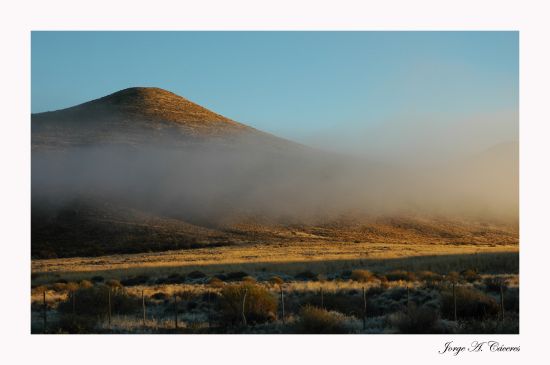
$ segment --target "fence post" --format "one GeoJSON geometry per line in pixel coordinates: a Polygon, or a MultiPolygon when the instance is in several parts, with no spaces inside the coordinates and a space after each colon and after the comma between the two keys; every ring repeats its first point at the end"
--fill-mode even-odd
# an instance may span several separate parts
{"type": "Polygon", "coordinates": [[[504,319],[504,307],[503,290],[503,286],[501,282],[500,287],[500,303],[501,321],[505,320],[504,319]]]}
{"type": "Polygon", "coordinates": [[[143,326],[147,325],[146,324],[146,310],[144,294],[144,290],[142,290],[142,301],[143,317],[143,326]]]}
{"type": "Polygon", "coordinates": [[[76,311],[76,294],[75,290],[73,290],[71,291],[72,307],[72,312],[73,316],[75,315],[76,311]]]}
{"type": "Polygon", "coordinates": [[[281,284],[280,289],[281,304],[282,312],[282,320],[283,326],[285,323],[285,316],[284,299],[284,292],[283,287],[281,284]]]}
{"type": "Polygon", "coordinates": [[[365,287],[362,288],[363,298],[363,330],[367,329],[366,328],[366,316],[367,306],[366,295],[366,291],[365,287]]]}
{"type": "Polygon", "coordinates": [[[452,286],[453,301],[454,305],[454,320],[456,323],[457,319],[457,307],[456,296],[455,287],[455,283],[453,283],[452,286]]]}
{"type": "Polygon", "coordinates": [[[211,292],[209,288],[207,292],[208,293],[207,296],[208,309],[207,310],[207,318],[208,328],[212,327],[211,324],[211,292]]]}
{"type": "Polygon", "coordinates": [[[111,327],[111,289],[109,286],[108,293],[108,323],[110,329],[111,327]]]}
{"type": "Polygon", "coordinates": [[[246,326],[247,326],[247,323],[245,313],[245,304],[247,292],[249,290],[245,289],[242,302],[242,317],[243,325],[246,326]]]}
{"type": "Polygon", "coordinates": [[[43,295],[43,333],[47,333],[47,313],[46,294],[46,290],[44,290],[43,295]]]}
{"type": "Polygon", "coordinates": [[[320,288],[320,292],[321,304],[321,308],[324,309],[324,301],[323,290],[321,286],[320,288]]]}
{"type": "Polygon", "coordinates": [[[174,306],[175,324],[175,329],[178,329],[178,311],[177,300],[177,296],[178,295],[174,294],[174,306]]]}

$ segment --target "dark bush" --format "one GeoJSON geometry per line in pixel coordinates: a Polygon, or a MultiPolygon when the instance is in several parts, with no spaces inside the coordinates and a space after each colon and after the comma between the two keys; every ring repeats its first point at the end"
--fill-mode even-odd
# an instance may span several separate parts
{"type": "Polygon", "coordinates": [[[57,292],[63,292],[67,290],[67,283],[57,282],[53,284],[52,289],[57,292]]]}
{"type": "Polygon", "coordinates": [[[464,280],[468,282],[472,283],[479,280],[481,278],[477,271],[472,269],[468,269],[461,272],[461,275],[464,280]]]}
{"type": "Polygon", "coordinates": [[[282,286],[280,285],[284,284],[284,280],[277,276],[272,276],[274,277],[270,278],[270,282],[275,285],[282,286]]]}
{"type": "MultiPolygon", "coordinates": [[[[341,292],[331,293],[333,292],[324,293],[323,298],[323,302],[324,308],[330,311],[335,311],[349,315],[353,315],[358,316],[362,315],[363,307],[363,303],[362,292],[361,296],[357,295],[360,292],[356,291],[353,293],[345,294],[341,292]]],[[[318,295],[317,298],[316,304],[320,306],[320,299],[318,295]]]]}
{"type": "Polygon", "coordinates": [[[371,286],[373,287],[369,287],[366,292],[367,297],[370,297],[378,295],[384,292],[384,291],[388,289],[383,287],[383,286],[371,286]]]}
{"type": "Polygon", "coordinates": [[[240,271],[236,272],[231,272],[226,274],[225,276],[225,280],[228,281],[239,281],[248,276],[250,275],[246,272],[240,271]]]}
{"type": "Polygon", "coordinates": [[[94,316],[105,317],[108,312],[108,301],[109,291],[111,291],[111,314],[127,314],[134,313],[141,308],[141,298],[130,295],[122,288],[111,288],[106,285],[97,285],[91,287],[78,289],[66,300],[59,304],[58,309],[59,313],[73,313],[73,308],[72,295],[75,295],[75,313],[79,316],[94,316]]]}
{"type": "Polygon", "coordinates": [[[245,316],[248,323],[260,323],[274,320],[277,312],[278,303],[277,298],[264,288],[252,283],[244,282],[239,284],[225,285],[221,291],[221,298],[220,303],[223,320],[227,323],[240,323],[242,320],[242,310],[243,298],[246,292],[245,307],[245,316]]]}
{"type": "Polygon", "coordinates": [[[412,303],[403,312],[399,312],[393,315],[391,319],[392,324],[398,329],[400,333],[407,334],[427,334],[440,333],[441,329],[438,325],[439,316],[437,312],[434,308],[423,306],[418,307],[412,303]]]}
{"type": "Polygon", "coordinates": [[[206,274],[200,271],[196,271],[196,270],[187,274],[187,277],[191,279],[196,279],[205,278],[206,276],[206,274]]]}
{"type": "Polygon", "coordinates": [[[215,277],[210,278],[208,282],[209,285],[214,288],[220,288],[224,286],[224,282],[217,277],[213,276],[215,277]]]}
{"type": "Polygon", "coordinates": [[[323,292],[323,300],[321,303],[321,296],[319,291],[315,292],[306,293],[301,299],[297,306],[293,306],[289,303],[287,310],[298,310],[302,307],[307,306],[323,308],[330,311],[335,311],[349,315],[354,315],[356,316],[362,313],[363,303],[362,296],[357,295],[358,291],[352,294],[347,293],[343,291],[333,292],[323,292]]]}
{"type": "Polygon", "coordinates": [[[220,273],[213,276],[221,280],[222,281],[226,281],[227,279],[227,275],[223,274],[224,273],[220,273]]]}
{"type": "Polygon", "coordinates": [[[82,280],[79,284],[80,288],[89,288],[93,287],[94,284],[91,281],[87,280],[82,280]]]}
{"type": "Polygon", "coordinates": [[[459,324],[458,333],[467,334],[519,334],[519,320],[517,316],[510,316],[501,321],[497,319],[475,320],[464,321],[459,324]]]}
{"type": "Polygon", "coordinates": [[[88,316],[77,315],[69,314],[62,314],[59,319],[56,325],[57,331],[62,333],[77,334],[88,334],[93,332],[97,324],[97,318],[88,316]]]}
{"type": "Polygon", "coordinates": [[[350,279],[351,275],[352,275],[352,271],[348,270],[345,271],[344,271],[340,274],[340,278],[345,280],[350,279]]]}
{"type": "Polygon", "coordinates": [[[502,285],[503,291],[506,290],[505,280],[499,277],[487,277],[484,279],[484,283],[486,291],[491,292],[500,293],[500,289],[502,285]]]}
{"type": "Polygon", "coordinates": [[[308,305],[301,309],[298,321],[294,325],[294,332],[302,334],[340,334],[347,333],[348,329],[342,316],[335,312],[330,312],[326,310],[308,305]]]}
{"type": "Polygon", "coordinates": [[[385,278],[386,277],[388,281],[400,281],[398,280],[407,281],[415,281],[416,279],[414,273],[401,270],[395,270],[385,274],[385,278]]]}
{"type": "Polygon", "coordinates": [[[185,275],[180,274],[176,273],[174,273],[164,278],[160,278],[155,281],[156,284],[161,284],[159,285],[166,284],[181,284],[185,283],[185,279],[186,279],[185,275]]]}
{"type": "Polygon", "coordinates": [[[519,313],[519,288],[507,288],[509,289],[505,291],[503,295],[504,303],[504,307],[505,311],[511,311],[509,312],[519,313]]]}
{"type": "MultiPolygon", "coordinates": [[[[473,288],[461,286],[457,286],[455,289],[456,293],[457,313],[458,319],[482,319],[497,315],[499,310],[498,304],[494,298],[485,294],[482,292],[473,288]]],[[[453,300],[452,289],[448,289],[442,292],[441,301],[441,311],[443,316],[448,319],[454,319],[454,304],[453,300]]]]}
{"type": "Polygon", "coordinates": [[[111,280],[107,280],[105,284],[109,287],[115,289],[123,288],[123,287],[120,281],[115,279],[109,279],[111,280]]]}
{"type": "Polygon", "coordinates": [[[375,279],[375,277],[373,273],[367,270],[353,270],[350,277],[352,281],[353,280],[359,282],[367,282],[371,281],[375,279]]]}
{"type": "Polygon", "coordinates": [[[296,279],[301,280],[317,280],[318,276],[318,275],[308,270],[297,274],[295,276],[296,279]]]}
{"type": "Polygon", "coordinates": [[[93,276],[91,279],[92,282],[95,283],[99,283],[104,282],[104,277],[102,276],[93,276]]]}
{"type": "Polygon", "coordinates": [[[121,281],[122,286],[133,286],[146,284],[149,280],[149,276],[145,275],[141,275],[130,278],[121,281]]]}
{"type": "Polygon", "coordinates": [[[416,273],[416,275],[418,279],[426,282],[429,284],[433,284],[442,280],[442,276],[440,274],[432,272],[433,271],[421,271],[416,273]]]}
{"type": "Polygon", "coordinates": [[[151,297],[152,299],[159,300],[166,300],[170,299],[170,296],[168,294],[161,292],[155,292],[151,297]]]}
{"type": "Polygon", "coordinates": [[[390,298],[395,301],[398,301],[405,300],[407,295],[407,288],[397,287],[396,288],[390,289],[386,291],[386,295],[390,298]]]}
{"type": "Polygon", "coordinates": [[[453,272],[449,272],[445,277],[445,280],[451,283],[458,283],[460,280],[460,276],[458,272],[452,271],[453,272]]]}
{"type": "Polygon", "coordinates": [[[76,283],[74,282],[71,282],[67,283],[66,289],[70,292],[72,292],[78,289],[79,287],[80,286],[76,283]]]}

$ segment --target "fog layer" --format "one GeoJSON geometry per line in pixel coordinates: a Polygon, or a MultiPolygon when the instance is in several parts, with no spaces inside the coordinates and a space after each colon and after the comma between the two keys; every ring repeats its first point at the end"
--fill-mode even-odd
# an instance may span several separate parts
{"type": "Polygon", "coordinates": [[[518,143],[504,143],[482,153],[434,169],[410,167],[393,168],[362,159],[345,157],[313,149],[282,145],[280,149],[246,140],[228,144],[206,142],[173,147],[160,144],[135,147],[95,145],[55,150],[34,150],[32,158],[32,189],[33,207],[46,201],[52,206],[63,205],[75,199],[87,199],[98,203],[108,202],[168,216],[214,223],[219,221],[259,216],[288,221],[327,219],[350,214],[391,214],[410,213],[464,215],[503,219],[518,219],[518,143]]]}

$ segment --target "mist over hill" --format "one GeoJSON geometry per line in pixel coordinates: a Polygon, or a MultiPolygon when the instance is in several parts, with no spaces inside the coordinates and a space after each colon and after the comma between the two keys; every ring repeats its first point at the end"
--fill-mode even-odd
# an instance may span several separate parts
{"type": "Polygon", "coordinates": [[[464,161],[456,161],[438,169],[397,169],[363,159],[348,157],[311,148],[263,132],[224,117],[170,92],[155,88],[130,88],[68,109],[32,115],[32,253],[44,257],[44,252],[90,254],[85,248],[94,247],[93,252],[117,252],[116,242],[127,242],[135,252],[151,249],[185,248],[203,244],[224,244],[246,239],[233,227],[241,222],[250,220],[266,224],[317,224],[339,219],[343,216],[364,217],[418,213],[517,220],[518,198],[518,145],[514,143],[498,146],[464,161]]]}

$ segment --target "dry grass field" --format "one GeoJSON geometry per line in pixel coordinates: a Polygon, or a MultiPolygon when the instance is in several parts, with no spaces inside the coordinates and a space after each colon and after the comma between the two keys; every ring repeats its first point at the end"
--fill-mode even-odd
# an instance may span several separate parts
{"type": "Polygon", "coordinates": [[[519,247],[514,227],[481,223],[455,223],[409,218],[382,221],[374,224],[346,228],[340,232],[334,227],[270,227],[269,232],[262,231],[265,242],[235,244],[226,246],[148,253],[32,260],[32,333],[73,333],[516,333],[519,329],[519,247]],[[457,286],[458,318],[453,317],[449,299],[453,284],[457,286]],[[107,307],[107,296],[113,307],[107,307]]]}
{"type": "Polygon", "coordinates": [[[31,298],[31,333],[518,333],[519,325],[518,143],[506,143],[440,167],[418,168],[381,163],[312,148],[265,133],[214,113],[177,95],[159,88],[129,88],[71,108],[32,115],[31,298]]]}

